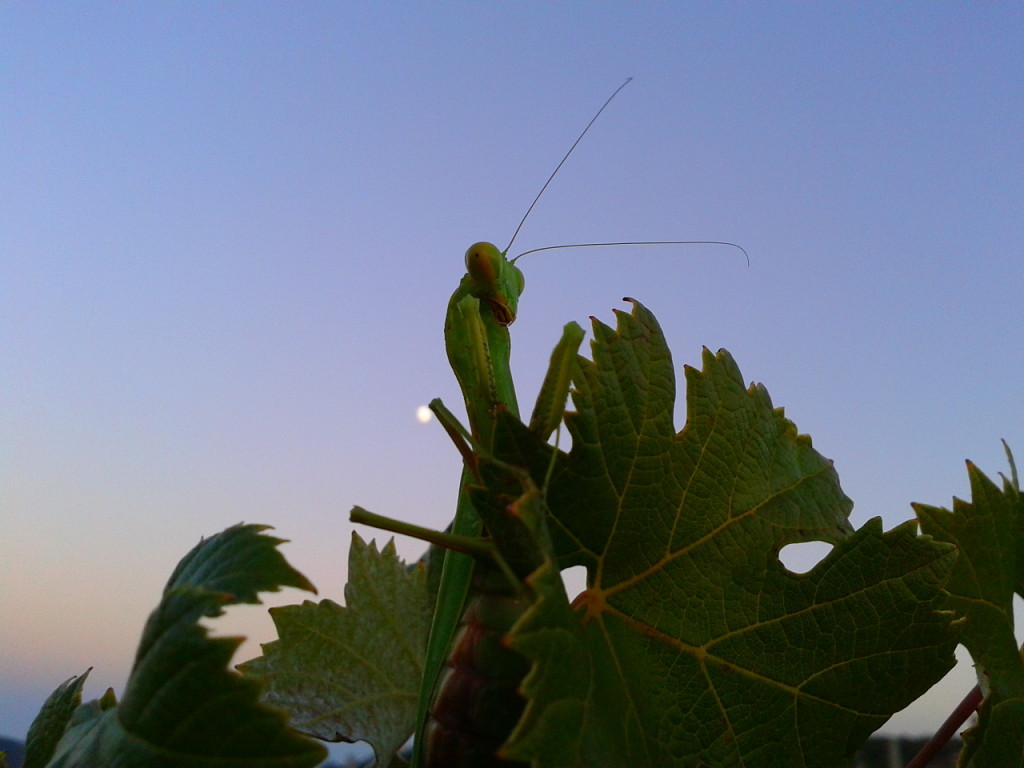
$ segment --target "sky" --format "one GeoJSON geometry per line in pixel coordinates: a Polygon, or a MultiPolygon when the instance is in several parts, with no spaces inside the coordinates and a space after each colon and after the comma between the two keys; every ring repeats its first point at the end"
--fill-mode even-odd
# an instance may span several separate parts
{"type": "MultiPolygon", "coordinates": [[[[758,381],[838,470],[858,527],[878,515],[888,528],[912,517],[911,501],[945,505],[968,494],[965,458],[993,477],[1007,469],[1001,438],[1024,456],[1022,321],[1024,177],[1024,7],[1019,4],[335,3],[54,3],[0,5],[0,611],[0,733],[22,737],[43,699],[61,682],[94,666],[85,696],[123,687],[142,626],[175,564],[199,539],[240,521],[272,524],[290,561],[318,586],[320,597],[343,601],[351,505],[441,528],[453,513],[461,462],[438,424],[418,422],[416,409],[438,395],[456,411],[462,402],[443,351],[443,316],[469,244],[486,239],[504,248],[537,190],[596,110],[625,77],[633,77],[576,150],[528,219],[512,251],[564,243],[633,240],[729,240],[750,252],[711,247],[596,249],[534,254],[520,261],[527,284],[513,331],[513,369],[522,401],[531,404],[563,323],[595,316],[610,324],[623,296],[635,296],[658,315],[678,367],[699,364],[701,347],[729,349],[747,381],[758,381]]],[[[932,731],[974,682],[965,661],[926,698],[888,723],[886,733],[932,731]]],[[[275,637],[263,606],[234,610],[214,628],[249,636],[239,661],[275,637]]],[[[308,595],[292,590],[270,596],[267,604],[295,603],[308,595]]],[[[416,558],[422,546],[401,540],[399,552],[416,558]]],[[[686,421],[680,392],[676,426],[686,421]]]]}

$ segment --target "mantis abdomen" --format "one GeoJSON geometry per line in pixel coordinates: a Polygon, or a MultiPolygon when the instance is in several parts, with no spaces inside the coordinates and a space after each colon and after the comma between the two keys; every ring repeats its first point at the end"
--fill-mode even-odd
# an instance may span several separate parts
{"type": "Polygon", "coordinates": [[[430,722],[427,727],[425,768],[519,768],[529,764],[500,758],[498,752],[521,717],[526,702],[517,691],[529,667],[528,659],[504,645],[504,637],[529,604],[529,596],[516,585],[510,585],[507,575],[479,561],[474,568],[473,591],[465,611],[432,708],[430,722]]]}

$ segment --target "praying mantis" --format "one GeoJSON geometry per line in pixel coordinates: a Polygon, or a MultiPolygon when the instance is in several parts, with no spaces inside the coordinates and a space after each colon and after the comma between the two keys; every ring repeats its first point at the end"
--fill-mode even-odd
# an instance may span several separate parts
{"type": "MultiPolygon", "coordinates": [[[[448,532],[440,533],[376,515],[356,506],[350,520],[418,538],[436,545],[430,555],[444,557],[421,684],[412,765],[417,768],[526,765],[500,757],[500,749],[518,720],[525,703],[517,692],[519,682],[529,669],[525,658],[502,646],[501,639],[531,600],[523,581],[543,558],[542,545],[528,543],[507,557],[502,546],[495,546],[493,526],[484,525],[470,489],[481,484],[481,464],[489,461],[499,412],[520,416],[509,363],[511,346],[509,328],[515,320],[526,279],[515,262],[525,254],[557,248],[638,245],[712,244],[743,248],[723,241],[647,241],[640,243],[585,243],[539,248],[509,259],[507,253],[537,201],[600,114],[632,78],[628,79],[604,102],[548,178],[526,212],[504,251],[489,242],[477,242],[465,252],[466,272],[449,301],[444,327],[446,352],[461,389],[470,426],[467,432],[437,399],[429,405],[459,449],[464,461],[455,516],[448,532]],[[464,694],[467,689],[486,690],[489,707],[479,707],[464,694]],[[472,647],[473,642],[489,645],[484,653],[472,647]]],[[[545,441],[558,429],[569,392],[576,356],[585,333],[577,323],[569,322],[555,350],[528,427],[545,441]]],[[[543,542],[545,529],[543,489],[531,489],[528,479],[513,511],[527,529],[520,537],[543,542]]],[[[516,469],[505,467],[513,477],[516,469]]]]}

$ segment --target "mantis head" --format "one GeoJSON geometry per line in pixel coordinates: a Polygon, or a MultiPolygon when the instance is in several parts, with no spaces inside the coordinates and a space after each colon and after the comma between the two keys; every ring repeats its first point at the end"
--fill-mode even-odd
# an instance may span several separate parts
{"type": "Polygon", "coordinates": [[[465,257],[467,273],[472,283],[471,294],[489,305],[497,322],[504,327],[510,325],[516,318],[518,298],[524,290],[525,279],[520,269],[510,262],[496,246],[487,242],[477,242],[468,249],[465,257]]]}

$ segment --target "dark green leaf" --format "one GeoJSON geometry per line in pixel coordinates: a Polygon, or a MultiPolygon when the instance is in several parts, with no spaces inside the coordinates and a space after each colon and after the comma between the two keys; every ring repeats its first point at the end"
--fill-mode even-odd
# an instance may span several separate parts
{"type": "MultiPolygon", "coordinates": [[[[593,362],[581,359],[572,399],[578,411],[567,418],[573,451],[558,459],[547,494],[559,567],[580,563],[588,568],[588,589],[568,607],[553,562],[541,567],[530,579],[539,600],[511,634],[511,644],[535,662],[525,685],[529,707],[505,752],[540,766],[760,766],[806,768],[844,765],[867,736],[938,680],[953,664],[950,616],[937,610],[955,550],[915,535],[912,523],[885,534],[878,519],[853,534],[847,519],[851,507],[831,466],[773,405],[763,386],[745,387],[732,357],[705,351],[703,371],[687,368],[688,425],[677,435],[672,420],[675,389],[672,362],[656,320],[637,303],[631,315],[620,313],[616,331],[594,321],[593,362]],[[777,559],[783,545],[819,539],[836,544],[829,556],[806,575],[790,574],[777,559]]],[[[551,452],[524,429],[506,423],[497,455],[504,461],[528,465],[539,485],[551,452]]]]}
{"type": "Polygon", "coordinates": [[[915,505],[922,530],[940,540],[956,544],[960,553],[947,587],[949,595],[947,604],[964,618],[961,640],[972,656],[981,679],[982,690],[987,694],[979,710],[979,723],[965,734],[965,745],[960,765],[981,768],[992,766],[1019,768],[1024,765],[1024,660],[1015,640],[1012,602],[1014,593],[1024,596],[1024,501],[1016,485],[1016,468],[1001,490],[972,464],[968,462],[972,504],[954,498],[952,511],[920,504],[915,505]]]}
{"type": "Polygon", "coordinates": [[[275,547],[283,541],[260,533],[266,526],[237,525],[199,543],[179,564],[164,590],[163,598],[147,622],[123,699],[116,708],[104,711],[100,701],[78,707],[51,763],[51,768],[233,768],[287,768],[317,765],[326,755],[324,748],[289,729],[284,714],[259,703],[259,685],[226,669],[242,638],[210,638],[198,620],[220,615],[227,604],[258,603],[258,593],[285,586],[312,589],[307,579],[290,567],[275,547]]]}

